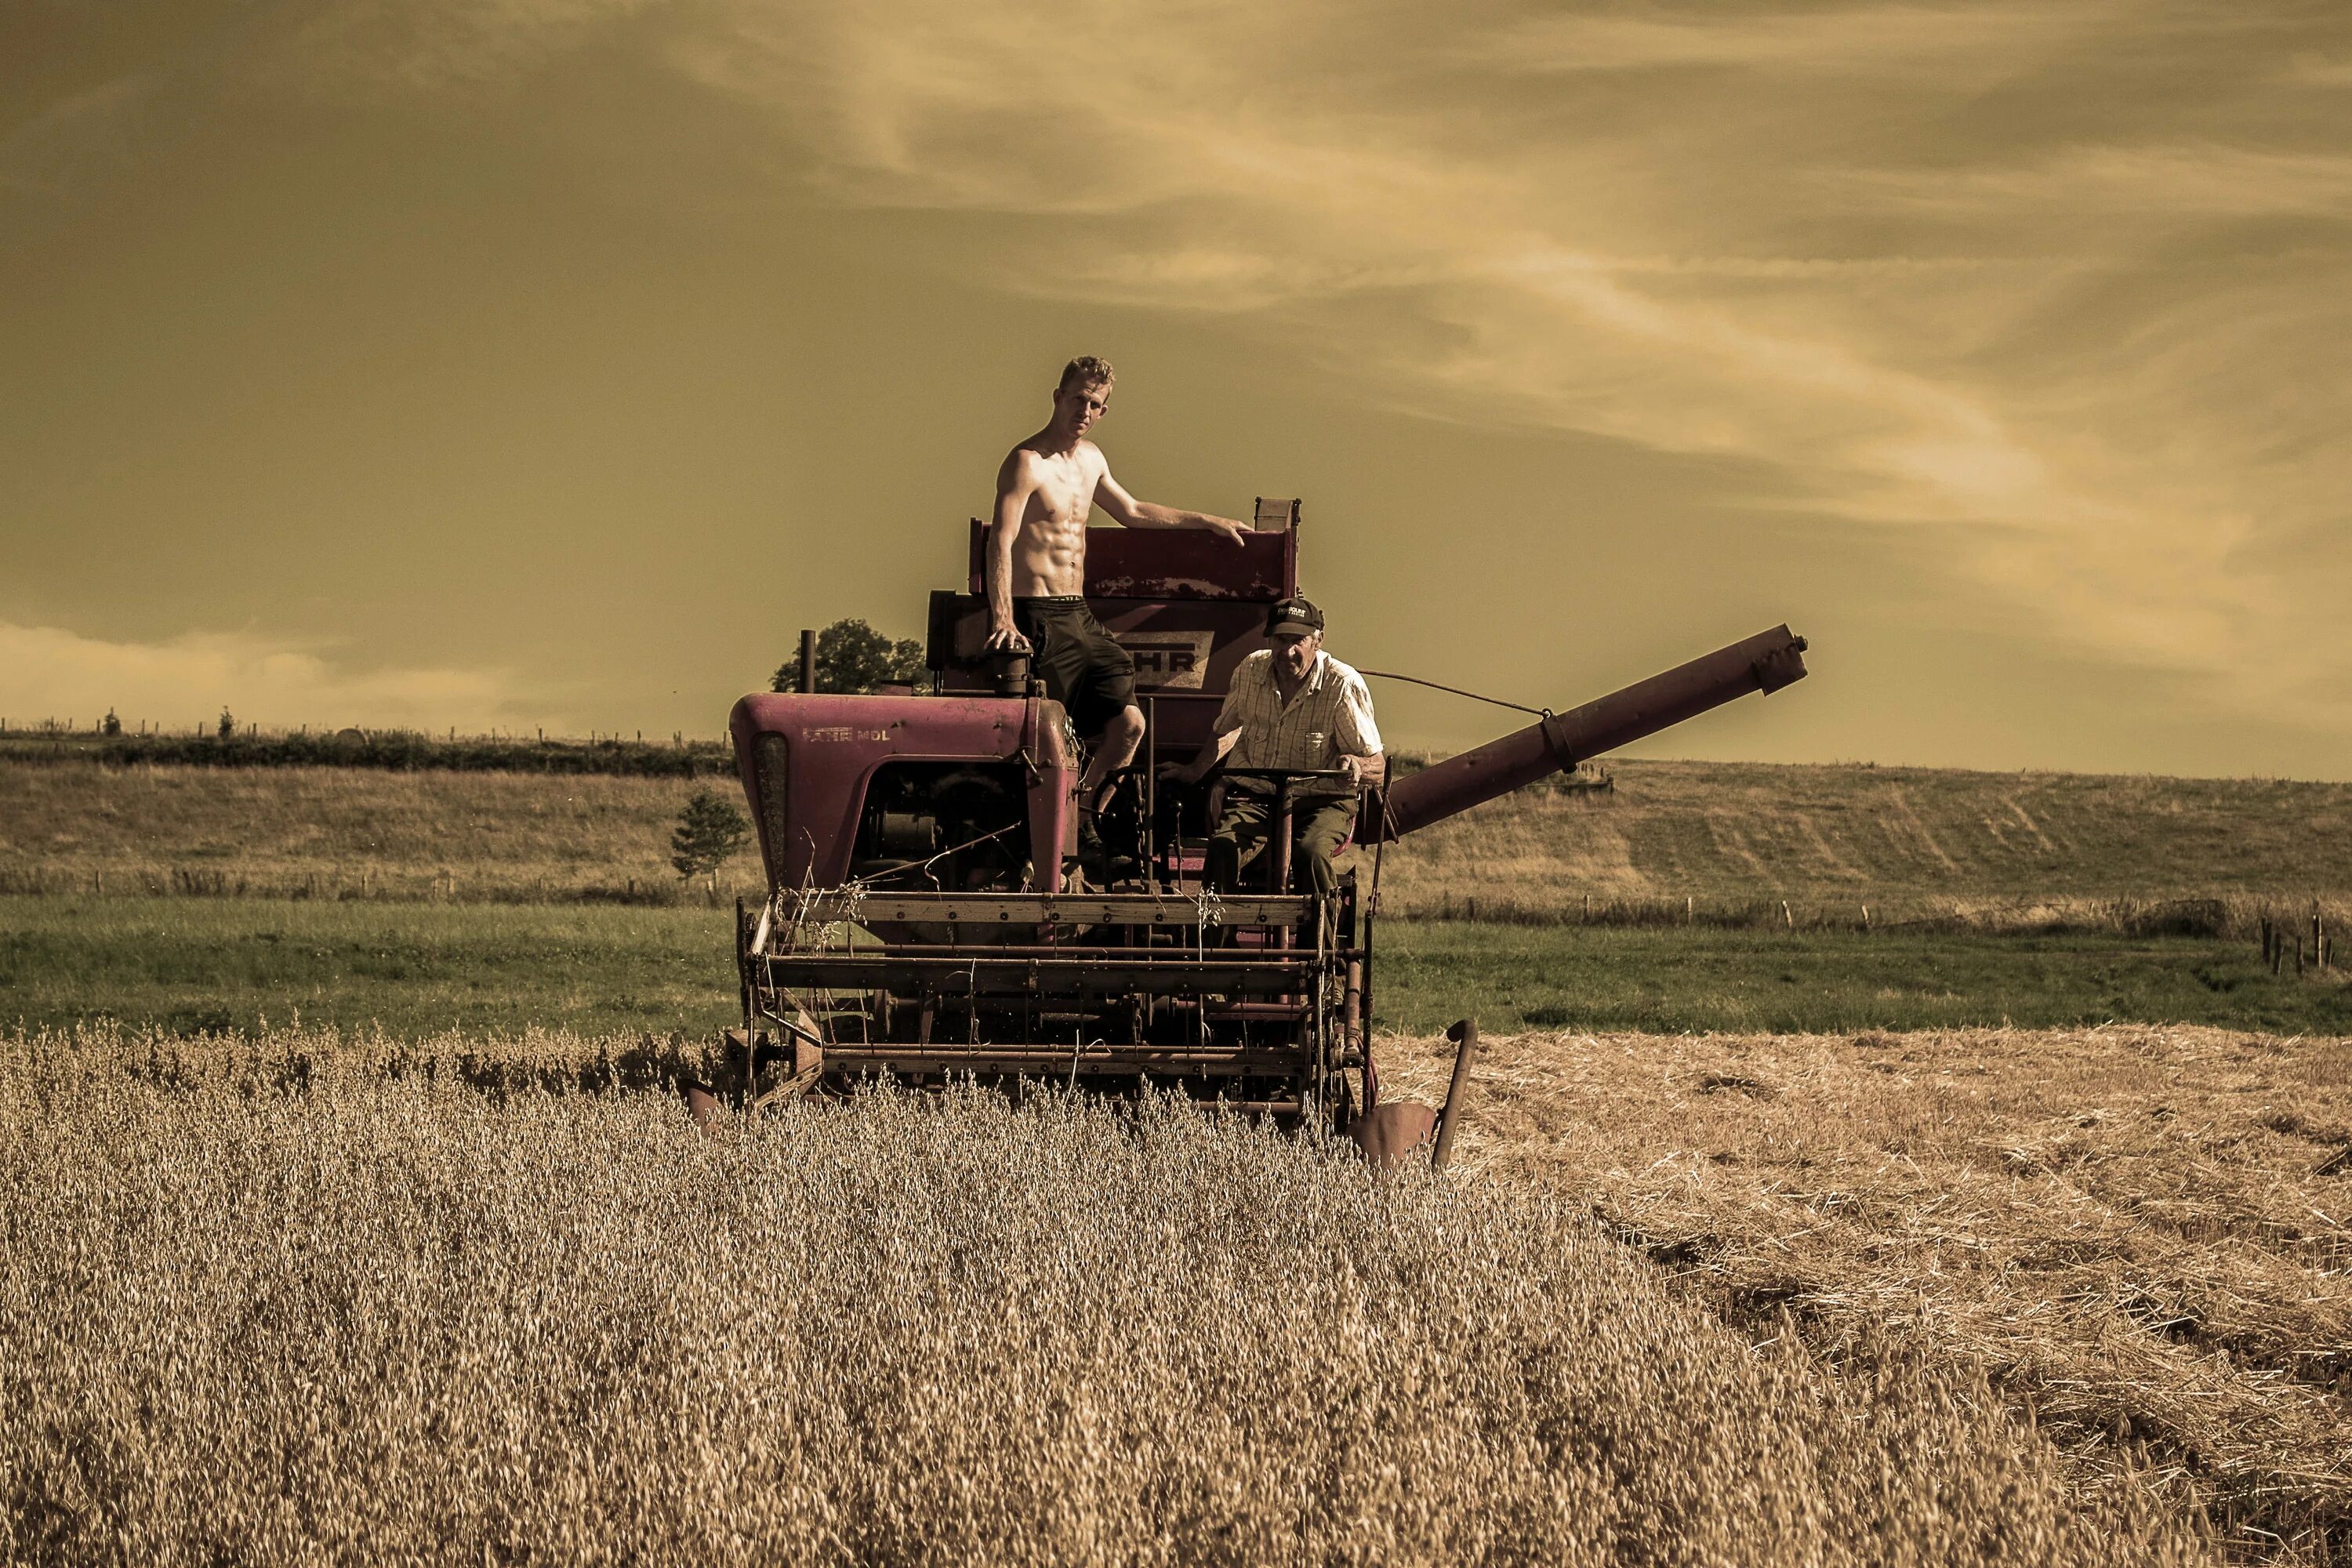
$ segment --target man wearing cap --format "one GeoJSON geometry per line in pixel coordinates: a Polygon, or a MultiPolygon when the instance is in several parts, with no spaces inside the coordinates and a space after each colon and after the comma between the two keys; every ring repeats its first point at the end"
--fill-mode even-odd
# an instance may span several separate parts
{"type": "MultiPolygon", "coordinates": [[[[1208,741],[1193,762],[1167,769],[1171,776],[1193,784],[1228,757],[1234,769],[1345,773],[1345,779],[1307,779],[1292,785],[1295,837],[1307,883],[1326,897],[1338,886],[1332,858],[1355,826],[1360,784],[1384,778],[1385,761],[1367,686],[1357,670],[1322,652],[1325,616],[1310,601],[1294,596],[1273,605],[1266,628],[1274,647],[1251,654],[1236,670],[1208,741]]],[[[1263,850],[1275,814],[1274,781],[1237,776],[1227,780],[1223,811],[1207,851],[1210,884],[1227,891],[1238,888],[1243,869],[1263,850]]]]}

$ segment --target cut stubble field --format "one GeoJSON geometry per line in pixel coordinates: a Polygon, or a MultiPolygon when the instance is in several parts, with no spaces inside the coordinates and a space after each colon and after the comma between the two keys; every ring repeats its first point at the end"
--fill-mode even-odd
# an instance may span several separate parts
{"type": "MultiPolygon", "coordinates": [[[[2352,1546],[2352,1040],[2119,1026],[2096,1029],[1780,1035],[1532,1034],[1489,1043],[1475,1069],[1456,1157],[1489,1181],[1582,1196],[1619,1237],[1664,1268],[1678,1291],[1764,1333],[1781,1324],[1829,1356],[1857,1338],[1891,1335],[1940,1363],[1983,1367],[2013,1412],[2028,1414],[2085,1465],[2151,1479],[2249,1555],[2328,1563],[2352,1546]]],[[[1450,1047],[1423,1036],[1396,1042],[1385,1074],[1404,1093],[1442,1098],[1450,1047]]]]}

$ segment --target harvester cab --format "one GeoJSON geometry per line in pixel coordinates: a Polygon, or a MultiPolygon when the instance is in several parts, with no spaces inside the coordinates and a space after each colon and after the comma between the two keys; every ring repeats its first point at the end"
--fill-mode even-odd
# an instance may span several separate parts
{"type": "MultiPolygon", "coordinates": [[[[1119,1089],[1171,1086],[1233,1107],[1347,1128],[1380,1098],[1370,1026],[1377,874],[1346,873],[1328,896],[1291,885],[1287,807],[1294,789],[1329,790],[1328,778],[1273,777],[1276,823],[1251,886],[1212,889],[1203,877],[1216,778],[1189,788],[1158,779],[1158,761],[1192,756],[1207,738],[1238,665],[1267,642],[1267,609],[1298,591],[1299,503],[1259,501],[1256,530],[1238,542],[1196,531],[1097,530],[1089,533],[1085,593],[1096,617],[1133,658],[1146,743],[1104,813],[1105,836],[1119,852],[1108,873],[1075,865],[1082,740],[1021,658],[986,651],[982,524],[971,523],[967,584],[930,596],[928,694],[758,693],[738,702],[730,727],[769,883],[761,908],[738,910],[737,939],[749,1103],[887,1072],[909,1082],[1048,1080],[1119,1089]]],[[[1781,626],[1402,779],[1364,803],[1359,841],[1395,837],[1749,691],[1775,689],[1803,676],[1802,642],[1781,626]]]]}

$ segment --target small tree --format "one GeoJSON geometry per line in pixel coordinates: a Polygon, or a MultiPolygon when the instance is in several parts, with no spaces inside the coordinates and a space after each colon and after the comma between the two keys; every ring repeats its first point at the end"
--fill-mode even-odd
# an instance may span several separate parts
{"type": "Polygon", "coordinates": [[[234,737],[236,726],[230,710],[225,706],[218,720],[217,728],[217,735],[220,740],[226,741],[234,737]]]}
{"type": "Polygon", "coordinates": [[[710,877],[715,889],[715,871],[741,847],[751,832],[751,824],[740,809],[708,788],[700,788],[688,800],[671,837],[671,863],[684,880],[699,876],[710,877]]]}
{"type": "Polygon", "coordinates": [[[110,737],[120,736],[122,732],[122,724],[115,710],[110,706],[100,724],[101,734],[110,737]]]}
{"type": "MultiPolygon", "coordinates": [[[[922,644],[912,638],[894,640],[859,618],[844,618],[824,628],[818,636],[814,679],[818,691],[842,693],[871,692],[884,684],[919,684],[928,677],[922,644]]],[[[771,689],[785,692],[798,689],[798,664],[796,657],[778,668],[771,689]]]]}

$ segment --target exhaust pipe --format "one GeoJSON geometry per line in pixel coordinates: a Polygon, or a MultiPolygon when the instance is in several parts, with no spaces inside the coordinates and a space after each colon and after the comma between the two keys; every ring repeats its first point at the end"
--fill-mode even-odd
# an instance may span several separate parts
{"type": "Polygon", "coordinates": [[[1444,761],[1399,781],[1386,790],[1378,837],[1392,839],[1438,822],[1484,802],[1654,733],[1748,693],[1775,691],[1803,678],[1806,640],[1782,626],[1738,643],[1444,761]]]}

